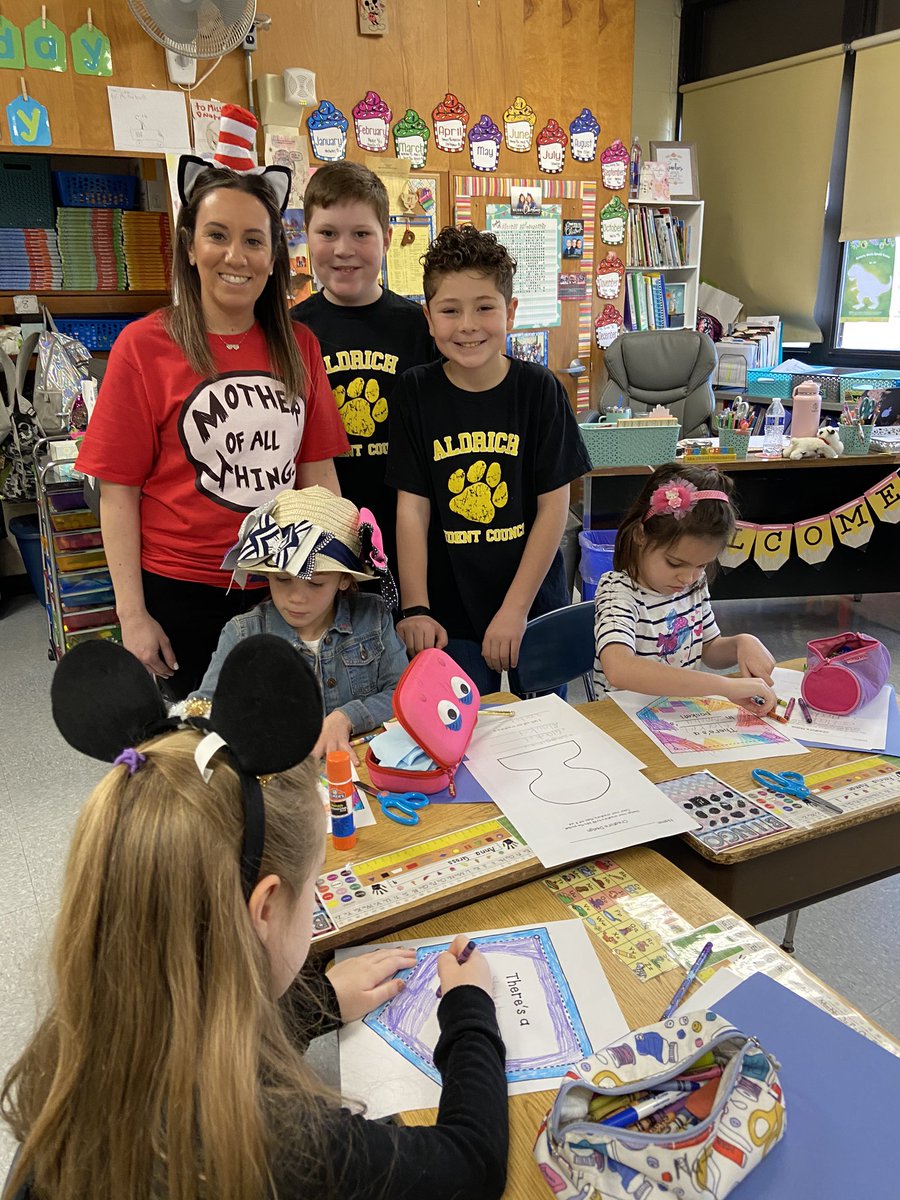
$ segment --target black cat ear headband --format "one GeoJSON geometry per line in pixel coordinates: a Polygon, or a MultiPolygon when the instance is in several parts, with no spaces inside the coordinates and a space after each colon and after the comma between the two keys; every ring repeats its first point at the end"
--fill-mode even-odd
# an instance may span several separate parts
{"type": "Polygon", "coordinates": [[[313,749],[322,727],[322,702],[316,678],[289,643],[271,635],[259,635],[240,641],[224,661],[208,718],[168,718],[160,692],[151,676],[132,654],[119,645],[100,639],[77,644],[59,663],[51,687],[52,716],[62,736],[75,749],[101,761],[125,764],[133,775],[145,759],[135,747],[153,737],[188,725],[208,732],[194,753],[201,773],[209,779],[208,762],[219,748],[226,748],[241,781],[244,815],[240,868],[243,894],[248,900],[258,880],[265,839],[265,809],[259,777],[280,773],[303,761],[313,749]]]}

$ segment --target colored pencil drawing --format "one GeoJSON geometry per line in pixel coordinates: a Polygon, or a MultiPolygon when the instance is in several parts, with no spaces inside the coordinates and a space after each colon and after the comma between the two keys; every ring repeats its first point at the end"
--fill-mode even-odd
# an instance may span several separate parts
{"type": "MultiPolygon", "coordinates": [[[[507,1049],[507,1079],[511,1082],[559,1077],[569,1065],[590,1053],[590,1042],[547,928],[537,928],[474,938],[491,963],[499,1026],[507,1049]]],[[[437,1019],[437,955],[450,946],[449,942],[418,949],[418,965],[402,974],[407,986],[399,995],[366,1017],[365,1023],[406,1060],[435,1082],[441,1082],[432,1056],[439,1034],[437,1019]]]]}
{"type": "Polygon", "coordinates": [[[611,784],[609,776],[596,768],[573,765],[583,752],[582,745],[573,739],[499,758],[499,762],[509,771],[534,773],[534,778],[528,783],[529,791],[538,799],[551,804],[581,804],[600,799],[609,791],[611,784]]]}

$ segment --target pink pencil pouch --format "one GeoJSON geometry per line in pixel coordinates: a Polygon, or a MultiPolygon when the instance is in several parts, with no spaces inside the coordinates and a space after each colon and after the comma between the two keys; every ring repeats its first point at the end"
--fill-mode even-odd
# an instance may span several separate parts
{"type": "Polygon", "coordinates": [[[365,762],[373,786],[393,791],[417,791],[431,795],[448,788],[451,796],[455,795],[454,775],[465,754],[478,718],[480,695],[475,683],[451,657],[436,647],[422,651],[412,660],[397,683],[392,700],[392,706],[399,723],[435,763],[435,769],[420,771],[382,766],[369,746],[365,762]]]}
{"type": "Polygon", "coordinates": [[[891,657],[886,647],[878,640],[863,634],[849,632],[811,641],[807,644],[807,666],[801,686],[801,693],[807,704],[818,710],[840,716],[850,715],[867,704],[877,696],[887,681],[891,666],[891,657]]]}

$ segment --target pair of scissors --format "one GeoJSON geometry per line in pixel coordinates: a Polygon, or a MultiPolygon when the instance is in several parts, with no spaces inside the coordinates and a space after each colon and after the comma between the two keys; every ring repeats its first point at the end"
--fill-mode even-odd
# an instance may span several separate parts
{"type": "Polygon", "coordinates": [[[804,777],[797,772],[787,771],[776,773],[757,768],[752,770],[751,774],[754,781],[773,793],[778,793],[802,800],[808,799],[811,793],[809,788],[805,784],[804,777]]]}
{"type": "Polygon", "coordinates": [[[420,819],[418,810],[425,807],[430,803],[428,797],[420,792],[394,793],[376,789],[357,780],[355,785],[372,798],[377,800],[384,816],[397,823],[410,826],[418,824],[420,819]]]}

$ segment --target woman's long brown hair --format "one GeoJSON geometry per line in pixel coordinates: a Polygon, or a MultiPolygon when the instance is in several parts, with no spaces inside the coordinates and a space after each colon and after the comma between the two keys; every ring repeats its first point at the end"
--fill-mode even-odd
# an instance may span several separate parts
{"type": "MultiPolygon", "coordinates": [[[[338,1101],[305,1065],[272,989],[269,963],[242,896],[239,865],[243,812],[239,779],[219,754],[209,784],[203,782],[193,757],[200,735],[186,729],[149,742],[141,748],[147,760],[132,776],[124,765],[115,768],[97,785],[80,814],[69,855],[52,954],[54,986],[49,1013],[4,1082],[1,1109],[22,1147],[11,1190],[30,1179],[33,1195],[50,1200],[261,1200],[271,1194],[270,1165],[285,1128],[314,1163],[330,1104],[338,1101]]],[[[324,819],[311,760],[266,783],[266,842],[261,875],[276,873],[294,898],[320,863],[324,819]]]]}
{"type": "Polygon", "coordinates": [[[203,197],[217,189],[240,190],[258,199],[267,210],[273,253],[273,271],[256,303],[254,313],[264,332],[274,373],[284,383],[289,396],[304,397],[308,376],[292,326],[287,300],[290,284],[290,264],[286,237],[279,210],[271,188],[259,175],[240,175],[210,167],[199,175],[188,202],[182,206],[177,222],[173,258],[173,293],[178,302],[165,310],[164,320],[167,331],[184,353],[193,369],[205,378],[214,378],[217,370],[209,347],[202,307],[199,273],[189,260],[189,252],[195,239],[197,212],[203,197]]]}

